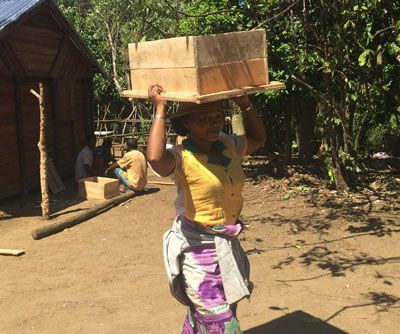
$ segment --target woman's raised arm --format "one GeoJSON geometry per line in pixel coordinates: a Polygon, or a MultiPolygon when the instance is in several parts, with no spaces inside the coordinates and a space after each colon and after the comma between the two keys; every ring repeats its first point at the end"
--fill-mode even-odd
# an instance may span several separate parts
{"type": "Polygon", "coordinates": [[[241,109],[243,112],[243,118],[246,135],[246,138],[248,143],[246,155],[250,154],[254,152],[259,148],[263,146],[267,138],[266,130],[263,122],[261,118],[252,104],[247,95],[245,95],[234,99],[236,103],[241,109]]]}
{"type": "Polygon", "coordinates": [[[171,152],[166,151],[166,138],[165,125],[166,103],[162,98],[160,94],[162,90],[161,86],[157,84],[153,84],[149,86],[148,93],[150,99],[156,109],[156,111],[149,134],[146,157],[155,172],[162,176],[167,176],[171,174],[175,167],[175,159],[171,152]]]}

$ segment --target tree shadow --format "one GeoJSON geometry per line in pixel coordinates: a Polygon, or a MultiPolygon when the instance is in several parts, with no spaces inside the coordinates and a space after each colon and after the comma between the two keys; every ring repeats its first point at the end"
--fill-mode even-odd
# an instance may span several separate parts
{"type": "Polygon", "coordinates": [[[264,324],[244,331],[243,334],[323,334],[345,334],[348,333],[320,319],[300,310],[299,310],[283,316],[264,324]]]}
{"type": "Polygon", "coordinates": [[[375,306],[377,312],[387,312],[393,308],[398,308],[397,303],[399,303],[400,299],[399,297],[382,292],[378,293],[379,292],[370,292],[364,296],[371,301],[361,304],[352,305],[343,307],[327,318],[325,321],[330,321],[341,313],[349,309],[366,307],[371,306],[375,306]]]}
{"type": "MultiPolygon", "coordinates": [[[[347,257],[342,255],[338,252],[329,250],[327,247],[317,246],[299,256],[300,264],[307,266],[315,265],[327,273],[312,277],[289,280],[282,280],[281,283],[304,281],[316,279],[324,276],[339,277],[345,277],[347,272],[354,272],[359,266],[379,266],[387,264],[400,263],[400,256],[384,258],[380,257],[375,258],[366,253],[362,252],[352,257],[347,257]]],[[[296,260],[292,257],[288,257],[287,259],[281,261],[272,267],[274,269],[283,269],[283,267],[291,265],[296,260]]]]}
{"type": "MultiPolygon", "coordinates": [[[[327,334],[342,334],[346,332],[327,323],[346,310],[371,306],[375,306],[377,312],[387,312],[394,308],[399,308],[398,304],[400,301],[399,297],[382,292],[370,292],[363,296],[369,300],[365,303],[345,306],[341,308],[325,319],[320,319],[300,310],[287,314],[262,325],[246,330],[242,333],[247,334],[327,334]]],[[[270,307],[270,309],[280,311],[285,311],[278,307],[270,307]]]]}

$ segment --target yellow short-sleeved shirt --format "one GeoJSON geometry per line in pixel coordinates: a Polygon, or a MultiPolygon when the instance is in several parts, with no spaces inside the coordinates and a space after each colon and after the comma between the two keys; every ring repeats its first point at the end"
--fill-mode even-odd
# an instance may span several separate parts
{"type": "Polygon", "coordinates": [[[125,170],[122,175],[127,178],[131,186],[136,190],[142,190],[147,183],[147,163],[144,154],[137,150],[133,150],[128,152],[117,162],[120,167],[125,170]]]}
{"type": "Polygon", "coordinates": [[[216,149],[220,151],[224,157],[224,163],[221,165],[192,145],[189,140],[185,140],[182,144],[175,147],[170,151],[175,155],[177,163],[172,176],[177,186],[178,197],[175,203],[178,215],[181,215],[192,221],[195,221],[205,226],[223,225],[236,223],[242,210],[243,202],[242,191],[245,179],[245,175],[241,166],[241,159],[245,154],[247,150],[247,141],[244,136],[228,135],[221,133],[219,140],[213,143],[216,149]]]}

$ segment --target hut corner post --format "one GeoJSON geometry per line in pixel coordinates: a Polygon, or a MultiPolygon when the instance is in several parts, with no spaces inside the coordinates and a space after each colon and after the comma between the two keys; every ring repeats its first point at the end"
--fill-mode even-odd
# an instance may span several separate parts
{"type": "Polygon", "coordinates": [[[45,105],[44,84],[40,81],[39,86],[40,93],[39,94],[31,88],[30,92],[37,97],[39,102],[40,120],[40,135],[39,139],[38,146],[40,153],[40,175],[41,195],[42,199],[41,203],[42,213],[42,218],[47,220],[49,217],[49,198],[48,193],[47,170],[47,161],[46,134],[46,114],[45,105]]]}

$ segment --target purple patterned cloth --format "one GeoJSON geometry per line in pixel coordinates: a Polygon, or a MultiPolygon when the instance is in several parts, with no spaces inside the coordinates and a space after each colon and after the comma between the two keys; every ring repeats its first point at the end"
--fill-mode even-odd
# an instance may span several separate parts
{"type": "MultiPolygon", "coordinates": [[[[226,299],[219,265],[216,251],[215,244],[207,244],[190,247],[183,252],[181,266],[186,293],[191,303],[183,328],[183,334],[237,334],[242,333],[238,322],[236,318],[236,305],[229,305],[226,299]]],[[[184,219],[184,223],[194,229],[199,230],[203,233],[216,234],[222,234],[230,236],[238,235],[243,228],[242,224],[229,225],[210,227],[200,226],[196,223],[184,219]]]]}

